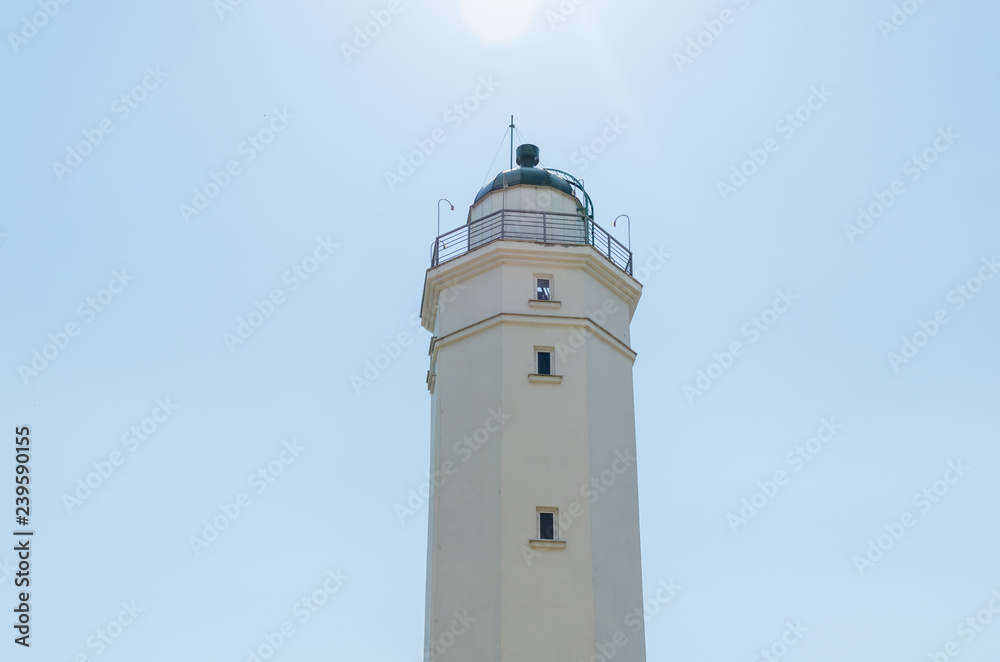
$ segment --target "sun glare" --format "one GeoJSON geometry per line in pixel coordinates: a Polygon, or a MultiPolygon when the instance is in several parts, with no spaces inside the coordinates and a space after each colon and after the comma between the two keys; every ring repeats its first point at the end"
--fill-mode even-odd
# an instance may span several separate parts
{"type": "Polygon", "coordinates": [[[535,16],[537,0],[461,0],[461,8],[463,21],[468,29],[479,38],[490,43],[501,43],[518,39],[527,33],[535,16]]]}

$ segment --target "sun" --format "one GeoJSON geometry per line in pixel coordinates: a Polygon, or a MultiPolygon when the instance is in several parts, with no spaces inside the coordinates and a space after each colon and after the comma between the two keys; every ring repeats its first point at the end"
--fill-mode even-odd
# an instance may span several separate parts
{"type": "Polygon", "coordinates": [[[503,43],[518,39],[528,32],[535,15],[537,0],[461,0],[462,21],[471,32],[484,41],[491,43],[503,43]]]}

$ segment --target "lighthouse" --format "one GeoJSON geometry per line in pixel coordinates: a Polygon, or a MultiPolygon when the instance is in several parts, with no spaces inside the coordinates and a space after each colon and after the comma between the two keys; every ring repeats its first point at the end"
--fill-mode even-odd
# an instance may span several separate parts
{"type": "Polygon", "coordinates": [[[434,239],[425,280],[421,310],[422,325],[431,333],[427,385],[432,402],[428,552],[424,660],[443,662],[645,662],[638,501],[632,368],[636,357],[630,343],[630,325],[642,288],[632,276],[632,252],[595,222],[592,201],[579,180],[565,172],[539,167],[539,149],[532,144],[517,148],[517,167],[500,173],[477,193],[465,224],[434,239]]]}

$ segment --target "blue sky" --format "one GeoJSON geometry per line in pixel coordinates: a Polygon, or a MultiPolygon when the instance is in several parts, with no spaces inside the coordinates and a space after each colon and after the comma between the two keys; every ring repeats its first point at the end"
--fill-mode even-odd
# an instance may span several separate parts
{"type": "MultiPolygon", "coordinates": [[[[665,250],[670,259],[647,274],[633,329],[644,586],[655,610],[646,626],[648,659],[752,660],[764,648],[789,660],[996,660],[1000,645],[997,552],[1000,279],[994,274],[1000,242],[996,221],[999,9],[988,2],[624,2],[519,0],[497,7],[469,1],[103,3],[15,0],[3,8],[4,212],[0,220],[4,425],[32,428],[32,648],[25,653],[8,638],[0,645],[34,660],[244,660],[288,624],[274,659],[420,660],[424,617],[426,505],[401,522],[396,511],[426,479],[429,436],[426,333],[414,323],[442,196],[443,230],[461,224],[479,187],[506,165],[506,146],[491,164],[512,113],[523,137],[541,148],[542,164],[583,177],[601,225],[628,213],[637,263],[665,250]],[[193,546],[209,519],[240,511],[215,540],[193,546]],[[658,586],[671,580],[680,587],[667,605],[654,603],[658,586]],[[325,601],[312,612],[301,600],[317,593],[325,601]],[[826,421],[830,442],[809,442],[826,421]],[[894,531],[890,549],[870,549],[894,531]]],[[[11,545],[0,546],[0,603],[14,606],[11,545]]],[[[3,461],[4,504],[13,504],[13,452],[3,461]]]]}

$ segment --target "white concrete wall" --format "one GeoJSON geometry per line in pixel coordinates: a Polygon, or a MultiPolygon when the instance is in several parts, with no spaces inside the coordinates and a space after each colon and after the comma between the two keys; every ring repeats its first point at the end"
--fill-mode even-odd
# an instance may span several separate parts
{"type": "Polygon", "coordinates": [[[506,189],[500,189],[489,193],[472,206],[470,212],[470,219],[474,221],[502,209],[532,211],[541,211],[574,214],[585,205],[574,196],[550,187],[526,186],[517,185],[506,189]]]}
{"type": "Polygon", "coordinates": [[[503,498],[501,531],[503,570],[503,660],[590,660],[594,634],[590,522],[581,517],[566,530],[559,530],[559,537],[567,542],[564,550],[542,550],[526,560],[523,548],[536,535],[536,507],[556,507],[565,513],[573,501],[583,502],[578,490],[588,481],[588,428],[584,405],[588,387],[583,363],[571,370],[554,357],[553,372],[564,375],[562,384],[529,383],[527,375],[534,371],[534,345],[553,346],[567,337],[566,328],[511,323],[504,326],[503,340],[504,366],[504,400],[515,414],[506,427],[502,455],[503,498]]]}
{"type": "Polygon", "coordinates": [[[427,615],[428,642],[437,641],[453,624],[455,612],[466,612],[477,621],[471,629],[457,637],[438,660],[500,662],[501,604],[501,455],[503,427],[470,455],[455,451],[454,446],[482,426],[489,416],[489,409],[499,410],[503,405],[501,386],[502,374],[501,329],[495,328],[468,338],[448,351],[441,352],[437,359],[437,382],[433,400],[437,425],[433,447],[432,471],[445,471],[447,461],[456,468],[440,487],[433,490],[429,505],[432,521],[429,543],[429,611],[427,615]]]}
{"type": "Polygon", "coordinates": [[[620,662],[644,662],[644,641],[624,625],[625,614],[642,604],[637,489],[634,463],[591,505],[588,483],[613,467],[617,451],[631,458],[635,449],[631,351],[628,347],[630,310],[638,296],[638,286],[589,247],[557,247],[518,242],[497,242],[428,272],[423,323],[436,331],[432,471],[442,471],[449,460],[456,469],[432,495],[428,574],[427,642],[439,641],[453,621],[452,612],[465,610],[477,620],[473,628],[457,637],[437,662],[589,662],[597,644],[609,643],[620,629],[631,641],[614,658],[620,662]],[[558,537],[566,542],[565,549],[533,550],[527,545],[536,535],[536,507],[557,507],[564,516],[558,537]],[[453,451],[454,444],[484,425],[491,408],[511,417],[466,459],[453,451]],[[568,355],[554,354],[553,372],[563,376],[561,384],[532,383],[535,346],[574,348],[568,355]],[[551,274],[558,309],[532,307],[535,274],[551,274]],[[612,335],[605,337],[588,318],[601,309],[600,326],[612,335]],[[450,291],[435,284],[455,280],[450,291]],[[478,325],[493,317],[493,325],[478,325]]]}
{"type": "MultiPolygon", "coordinates": [[[[608,262],[589,246],[550,246],[521,242],[494,242],[437,269],[446,290],[436,300],[440,310],[430,330],[439,338],[501,313],[510,313],[567,317],[589,317],[624,343],[629,344],[630,308],[619,292],[576,263],[565,264],[565,257],[592,258],[594,263],[605,266],[601,273],[609,273],[624,287],[636,287],[634,281],[608,262]],[[552,276],[552,299],[561,302],[560,308],[543,310],[530,305],[529,300],[535,297],[535,276],[552,276]],[[517,250],[521,256],[516,259],[506,259],[502,269],[490,267],[476,271],[476,265],[495,252],[517,250]],[[462,276],[452,284],[450,274],[473,271],[462,276]]],[[[425,302],[425,308],[434,306],[429,302],[425,302]]]]}
{"type": "Polygon", "coordinates": [[[597,534],[593,540],[593,577],[595,636],[597,643],[610,644],[623,634],[629,643],[616,649],[615,662],[645,662],[644,632],[634,634],[624,621],[626,615],[642,605],[642,593],[635,432],[631,361],[604,343],[588,342],[582,361],[586,362],[589,374],[600,377],[587,380],[587,388],[590,473],[600,485],[592,490],[591,525],[597,534]]]}

